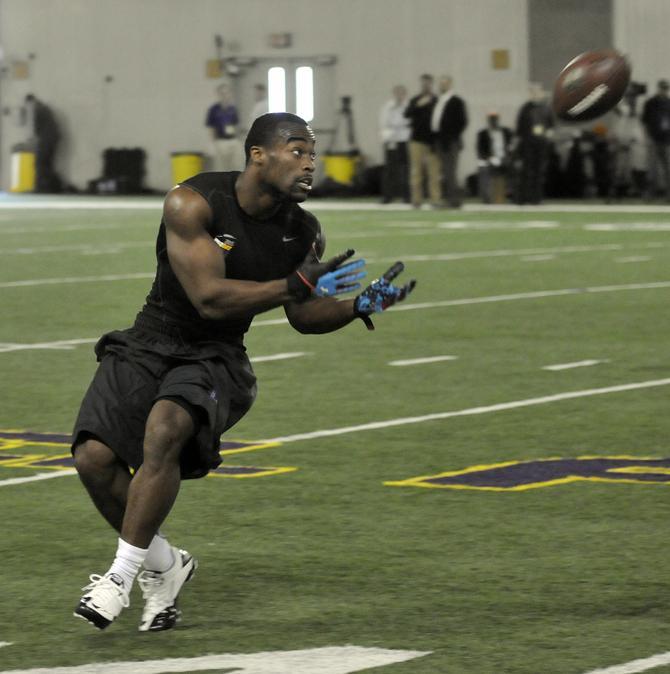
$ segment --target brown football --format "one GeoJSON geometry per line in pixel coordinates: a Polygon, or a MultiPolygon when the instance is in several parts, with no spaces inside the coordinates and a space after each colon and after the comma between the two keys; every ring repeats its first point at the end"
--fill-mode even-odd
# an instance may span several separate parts
{"type": "Polygon", "coordinates": [[[556,115],[562,120],[575,122],[592,120],[606,113],[620,101],[629,83],[631,75],[631,67],[626,57],[614,49],[602,49],[583,53],[573,59],[563,68],[556,81],[553,94],[553,108],[556,115]]]}

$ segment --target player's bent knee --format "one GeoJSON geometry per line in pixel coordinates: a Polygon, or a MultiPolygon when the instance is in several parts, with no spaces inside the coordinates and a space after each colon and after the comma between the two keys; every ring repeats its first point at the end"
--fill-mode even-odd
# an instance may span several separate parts
{"type": "Polygon", "coordinates": [[[181,451],[191,434],[188,430],[163,421],[147,423],[144,441],[144,464],[157,464],[178,462],[181,451]]]}
{"type": "Polygon", "coordinates": [[[114,453],[108,446],[94,438],[88,437],[76,445],[73,452],[74,464],[76,469],[81,476],[98,476],[106,471],[115,467],[117,463],[117,459],[114,453]]]}

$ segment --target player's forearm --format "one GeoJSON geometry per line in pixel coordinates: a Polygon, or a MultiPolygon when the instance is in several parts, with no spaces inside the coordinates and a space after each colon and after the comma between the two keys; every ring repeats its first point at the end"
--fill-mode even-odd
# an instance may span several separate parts
{"type": "Polygon", "coordinates": [[[281,306],[293,298],[289,293],[286,278],[267,282],[259,282],[230,279],[226,279],[212,286],[190,299],[201,317],[211,320],[234,319],[259,313],[281,306]]]}
{"type": "Polygon", "coordinates": [[[357,318],[354,312],[354,300],[337,300],[333,298],[313,298],[299,305],[293,305],[291,310],[286,312],[293,328],[304,334],[321,334],[335,331],[347,325],[357,318]]]}

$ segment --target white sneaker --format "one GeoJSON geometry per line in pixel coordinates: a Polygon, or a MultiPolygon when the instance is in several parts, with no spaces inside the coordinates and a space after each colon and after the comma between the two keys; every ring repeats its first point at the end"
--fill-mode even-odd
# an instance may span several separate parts
{"type": "Polygon", "coordinates": [[[123,608],[129,607],[129,599],[123,579],[114,573],[103,576],[95,574],[90,575],[91,583],[82,589],[86,592],[75,609],[73,616],[87,620],[101,630],[106,628],[120,613],[123,608]]]}
{"type": "Polygon", "coordinates": [[[180,618],[181,612],[177,607],[177,598],[182,587],[193,575],[197,567],[197,560],[186,551],[172,547],[172,551],[175,561],[173,565],[168,571],[160,572],[145,570],[138,577],[138,582],[143,592],[145,604],[139,629],[141,631],[159,631],[172,629],[180,618]]]}

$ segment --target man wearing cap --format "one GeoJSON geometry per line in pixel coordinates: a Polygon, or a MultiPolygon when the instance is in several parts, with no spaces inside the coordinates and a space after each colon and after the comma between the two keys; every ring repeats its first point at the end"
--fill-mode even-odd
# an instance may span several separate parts
{"type": "Polygon", "coordinates": [[[670,84],[665,78],[658,81],[656,94],[647,100],[643,108],[642,121],[648,137],[648,159],[649,173],[647,183],[647,195],[651,198],[662,192],[666,199],[670,201],[670,98],[669,94],[670,84]]]}

